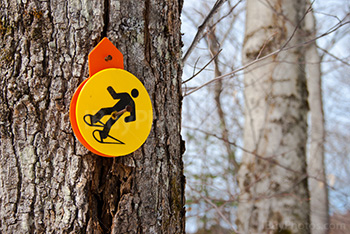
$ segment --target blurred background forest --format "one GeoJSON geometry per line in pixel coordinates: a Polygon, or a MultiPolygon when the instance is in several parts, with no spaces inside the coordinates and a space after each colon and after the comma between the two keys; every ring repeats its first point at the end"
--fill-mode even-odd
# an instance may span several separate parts
{"type": "MultiPolygon", "coordinates": [[[[244,96],[244,74],[242,58],[246,16],[246,0],[215,1],[211,0],[189,1],[185,0],[182,16],[183,50],[184,59],[183,90],[184,97],[183,104],[182,135],[186,142],[185,163],[185,174],[187,179],[186,196],[187,223],[186,228],[188,233],[233,233],[236,229],[237,210],[240,190],[237,181],[237,174],[245,149],[243,136],[245,103],[244,96]]],[[[350,0],[336,0],[324,1],[316,0],[311,3],[310,11],[316,18],[316,32],[313,38],[304,41],[316,39],[317,49],[320,57],[324,119],[325,127],[324,150],[326,178],[329,199],[330,233],[350,233],[350,124],[349,114],[350,110],[350,26],[350,0]]],[[[311,134],[310,123],[308,133],[311,134]]],[[[310,138],[306,146],[310,146],[310,138]]]]}

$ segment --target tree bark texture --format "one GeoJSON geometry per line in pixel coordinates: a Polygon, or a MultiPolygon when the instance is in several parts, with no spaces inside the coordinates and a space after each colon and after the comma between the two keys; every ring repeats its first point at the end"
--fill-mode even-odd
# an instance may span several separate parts
{"type": "MultiPolygon", "coordinates": [[[[325,133],[324,119],[322,95],[322,84],[321,79],[322,75],[321,70],[321,59],[317,49],[316,41],[306,47],[305,55],[306,65],[307,82],[309,94],[308,100],[310,108],[311,131],[310,140],[308,166],[310,198],[311,223],[314,228],[310,231],[315,234],[327,234],[329,230],[327,228],[329,223],[328,194],[324,161],[324,155],[325,133]]],[[[312,11],[305,16],[305,29],[311,39],[315,37],[316,34],[315,19],[312,11]]]]}
{"type": "Polygon", "coordinates": [[[147,0],[143,1],[93,0],[72,0],[68,1],[54,0],[41,1],[37,0],[1,0],[0,5],[0,63],[0,139],[1,143],[0,178],[0,233],[184,233],[184,183],[182,156],[184,145],[180,135],[181,111],[181,49],[180,16],[182,1],[147,0]],[[154,110],[153,128],[145,144],[130,156],[117,158],[105,158],[94,155],[83,147],[74,136],[69,121],[69,105],[76,88],[88,75],[88,54],[106,35],[123,54],[125,69],[139,78],[149,92],[154,110]]]}
{"type": "MultiPolygon", "coordinates": [[[[243,155],[238,177],[240,196],[237,217],[237,224],[239,233],[309,233],[309,198],[306,169],[307,114],[308,108],[304,58],[303,49],[298,47],[281,52],[257,63],[245,70],[244,80],[245,84],[245,114],[244,147],[246,151],[243,155]]],[[[293,1],[285,0],[264,0],[260,1],[248,0],[246,8],[246,28],[243,52],[243,62],[247,63],[264,56],[285,46],[289,47],[301,42],[302,36],[297,28],[303,27],[303,17],[305,12],[306,0],[293,1]]]]}

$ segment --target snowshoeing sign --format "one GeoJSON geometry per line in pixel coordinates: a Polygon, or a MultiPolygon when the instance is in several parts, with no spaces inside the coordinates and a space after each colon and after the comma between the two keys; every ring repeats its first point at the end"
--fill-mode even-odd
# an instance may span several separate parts
{"type": "Polygon", "coordinates": [[[151,128],[153,119],[152,106],[149,96],[145,88],[138,78],[123,69],[123,59],[122,55],[107,38],[104,38],[94,49],[89,55],[89,64],[90,78],[81,83],[72,98],[70,109],[70,119],[73,130],[77,138],[87,149],[96,154],[107,157],[113,157],[126,155],[135,151],[144,143],[148,136],[151,128]]]}

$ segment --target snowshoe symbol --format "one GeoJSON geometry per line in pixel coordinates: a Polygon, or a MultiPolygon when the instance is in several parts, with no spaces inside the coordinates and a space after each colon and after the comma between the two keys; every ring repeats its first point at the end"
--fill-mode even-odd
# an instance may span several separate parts
{"type": "Polygon", "coordinates": [[[86,124],[91,127],[95,127],[102,128],[102,130],[97,130],[97,129],[92,132],[93,138],[98,142],[102,144],[125,144],[124,142],[110,135],[109,133],[112,127],[115,123],[124,113],[128,112],[131,114],[124,118],[125,123],[136,121],[135,101],[132,99],[138,97],[139,93],[137,89],[132,89],[131,94],[125,92],[121,93],[116,93],[114,89],[109,85],[106,90],[109,92],[113,99],[120,99],[113,107],[101,108],[98,112],[93,115],[89,114],[84,115],[83,119],[86,124]],[[109,115],[111,117],[104,123],[101,121],[102,117],[109,115]]]}

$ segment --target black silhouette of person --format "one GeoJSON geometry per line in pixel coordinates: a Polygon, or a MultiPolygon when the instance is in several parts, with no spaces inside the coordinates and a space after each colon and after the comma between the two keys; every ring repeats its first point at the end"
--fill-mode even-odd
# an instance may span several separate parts
{"type": "Polygon", "coordinates": [[[95,115],[88,115],[90,114],[84,116],[84,121],[90,126],[103,126],[103,130],[95,130],[93,133],[94,138],[101,143],[110,143],[102,141],[108,137],[110,137],[120,143],[116,144],[125,144],[120,141],[109,135],[110,130],[113,125],[123,114],[117,115],[118,116],[113,116],[114,113],[127,109],[131,114],[123,119],[126,123],[131,122],[136,120],[135,104],[133,98],[138,97],[139,93],[137,89],[133,89],[131,92],[131,96],[126,92],[120,93],[116,93],[114,89],[110,85],[107,89],[108,93],[109,92],[113,99],[119,99],[119,101],[112,107],[105,108],[101,108],[95,115]],[[99,125],[94,125],[99,122],[100,122],[101,118],[107,115],[112,115],[105,124],[99,125]],[[99,133],[100,140],[94,135],[99,133]],[[90,124],[88,121],[88,117],[90,117],[90,124]]]}

